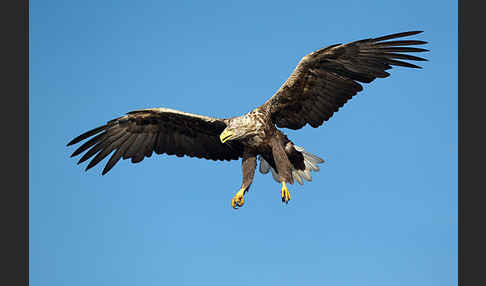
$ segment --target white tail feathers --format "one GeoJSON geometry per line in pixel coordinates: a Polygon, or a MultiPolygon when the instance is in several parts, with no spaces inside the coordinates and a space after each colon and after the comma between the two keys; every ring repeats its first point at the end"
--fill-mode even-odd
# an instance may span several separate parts
{"type": "MultiPolygon", "coordinates": [[[[293,166],[291,171],[293,179],[297,181],[302,186],[304,182],[303,179],[304,179],[310,182],[312,181],[312,177],[310,173],[312,171],[319,171],[320,169],[317,164],[323,163],[324,161],[323,159],[313,154],[306,152],[304,148],[294,145],[294,147],[297,151],[301,152],[304,158],[305,170],[298,170],[293,168],[293,166]]],[[[260,164],[259,170],[263,174],[267,174],[271,170],[273,177],[275,181],[280,182],[278,174],[262,156],[259,156],[260,164]]]]}

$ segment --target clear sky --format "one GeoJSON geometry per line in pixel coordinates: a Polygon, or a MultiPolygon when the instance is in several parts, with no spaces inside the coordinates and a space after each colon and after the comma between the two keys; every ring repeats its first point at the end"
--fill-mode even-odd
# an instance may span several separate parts
{"type": "Polygon", "coordinates": [[[73,1],[30,1],[30,285],[334,285],[457,285],[457,1],[268,1],[73,1]],[[257,173],[244,207],[236,211],[231,208],[231,199],[241,184],[240,161],[218,162],[161,155],[149,158],[136,165],[122,160],[105,176],[100,176],[105,160],[87,173],[70,155],[75,149],[64,146],[75,136],[132,110],[153,107],[164,107],[219,117],[241,115],[260,105],[274,93],[287,78],[304,55],[324,46],[409,30],[425,30],[414,39],[429,41],[424,69],[392,68],[390,77],[370,83],[319,129],[307,127],[297,131],[284,130],[294,142],[326,160],[319,173],[313,173],[313,183],[290,185],[292,198],[287,206],[280,201],[280,186],[270,176],[257,173]]]}

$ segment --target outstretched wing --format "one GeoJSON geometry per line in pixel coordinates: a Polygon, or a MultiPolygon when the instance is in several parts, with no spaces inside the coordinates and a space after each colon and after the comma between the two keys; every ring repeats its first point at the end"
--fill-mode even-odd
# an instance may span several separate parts
{"type": "Polygon", "coordinates": [[[321,125],[330,118],[341,107],[358,92],[362,90],[362,86],[357,82],[369,83],[378,78],[384,78],[390,75],[386,70],[390,69],[394,66],[401,66],[413,68],[422,68],[413,64],[401,60],[425,61],[426,59],[406,54],[406,52],[423,52],[428,50],[420,48],[406,46],[427,44],[427,42],[415,40],[403,40],[385,41],[392,39],[418,34],[423,31],[409,31],[385,36],[329,46],[306,55],[300,62],[286,82],[280,88],[277,93],[260,107],[270,112],[273,123],[282,128],[299,129],[308,124],[315,128],[321,125]]]}
{"type": "Polygon", "coordinates": [[[155,108],[129,112],[124,116],[111,120],[105,125],[96,128],[80,135],[67,144],[68,146],[92,137],[72,153],[71,157],[76,156],[83,152],[88,150],[81,158],[77,164],[81,163],[94,156],[88,165],[86,171],[94,166],[113,151],[115,151],[107,163],[102,173],[103,175],[111,169],[121,158],[126,159],[131,158],[131,163],[138,163],[146,157],[150,157],[152,153],[174,155],[180,157],[185,156],[217,160],[232,160],[241,157],[243,150],[243,146],[237,142],[222,144],[218,135],[227,127],[222,119],[207,117],[164,108],[155,108]]]}

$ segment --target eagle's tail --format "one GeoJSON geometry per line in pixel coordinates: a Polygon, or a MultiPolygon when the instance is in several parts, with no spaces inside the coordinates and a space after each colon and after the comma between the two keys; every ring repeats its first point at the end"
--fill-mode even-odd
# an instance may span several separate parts
{"type": "MultiPolygon", "coordinates": [[[[310,172],[313,171],[319,171],[318,163],[319,164],[324,162],[324,160],[316,155],[306,152],[304,148],[294,145],[294,147],[297,151],[301,152],[304,158],[305,169],[301,170],[295,169],[292,165],[292,175],[293,179],[297,181],[301,185],[303,185],[303,178],[311,183],[312,179],[310,172]]],[[[266,174],[270,171],[272,172],[272,176],[276,182],[280,182],[279,177],[275,169],[271,167],[271,165],[262,157],[264,156],[259,156],[260,160],[260,167],[259,169],[262,174],[266,174]]]]}

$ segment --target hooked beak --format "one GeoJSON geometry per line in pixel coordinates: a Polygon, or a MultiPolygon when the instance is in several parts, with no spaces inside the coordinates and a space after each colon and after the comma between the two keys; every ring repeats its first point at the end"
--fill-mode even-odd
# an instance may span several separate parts
{"type": "Polygon", "coordinates": [[[222,143],[224,143],[234,137],[234,133],[230,131],[226,130],[224,130],[220,135],[220,139],[222,143]]]}

